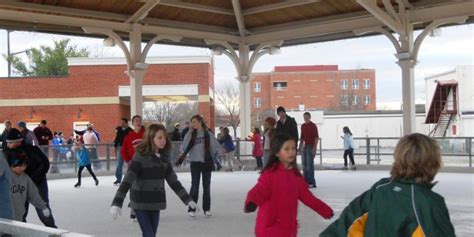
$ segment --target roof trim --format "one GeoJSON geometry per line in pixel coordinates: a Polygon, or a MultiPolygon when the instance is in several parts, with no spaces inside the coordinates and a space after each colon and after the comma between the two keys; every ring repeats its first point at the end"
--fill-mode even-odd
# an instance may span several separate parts
{"type": "MultiPolygon", "coordinates": [[[[171,56],[169,57],[147,57],[146,62],[148,64],[212,64],[212,56],[171,56]]],[[[126,65],[126,59],[121,57],[106,57],[100,58],[78,57],[71,58],[67,58],[69,66],[108,65],[126,65]]]]}

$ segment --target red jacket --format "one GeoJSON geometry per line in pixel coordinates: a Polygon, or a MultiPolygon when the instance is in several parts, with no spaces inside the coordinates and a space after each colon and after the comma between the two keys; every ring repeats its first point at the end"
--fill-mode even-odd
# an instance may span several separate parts
{"type": "Polygon", "coordinates": [[[318,213],[323,217],[327,219],[333,216],[333,210],[326,204],[317,198],[309,191],[308,186],[301,174],[295,169],[287,169],[280,163],[273,169],[264,171],[260,176],[257,184],[248,192],[245,204],[245,209],[247,209],[249,203],[253,203],[258,207],[258,211],[255,228],[255,233],[256,237],[296,237],[298,225],[297,221],[298,199],[306,205],[318,213]]]}
{"type": "Polygon", "coordinates": [[[140,144],[142,139],[144,135],[145,129],[146,128],[142,127],[138,134],[133,130],[127,133],[127,134],[124,138],[123,142],[120,153],[121,151],[122,158],[125,162],[129,163],[133,158],[135,151],[135,147],[140,144]]]}
{"type": "Polygon", "coordinates": [[[263,152],[261,138],[260,134],[256,133],[251,137],[251,139],[254,143],[252,154],[252,156],[257,157],[261,157],[263,156],[263,152]]]}

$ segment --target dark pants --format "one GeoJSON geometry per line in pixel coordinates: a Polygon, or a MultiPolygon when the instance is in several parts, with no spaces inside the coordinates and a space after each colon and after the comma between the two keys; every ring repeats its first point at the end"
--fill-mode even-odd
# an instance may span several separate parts
{"type": "Polygon", "coordinates": [[[349,154],[349,158],[352,165],[355,165],[353,152],[353,148],[351,148],[344,151],[344,153],[343,158],[344,156],[344,166],[347,167],[347,157],[349,154]]]}
{"type": "Polygon", "coordinates": [[[121,146],[117,146],[116,149],[116,170],[115,174],[116,180],[119,184],[120,183],[122,182],[123,172],[123,164],[124,162],[122,158],[121,151],[121,146]]]}
{"type": "MultiPolygon", "coordinates": [[[[191,175],[192,183],[190,191],[190,195],[196,203],[198,202],[199,190],[200,178],[202,173],[203,185],[203,211],[209,211],[211,203],[210,191],[211,175],[212,171],[204,165],[206,164],[202,162],[190,162],[191,175]]],[[[189,207],[188,212],[195,211],[189,207]]]]}
{"type": "Polygon", "coordinates": [[[134,209],[142,234],[143,237],[155,237],[156,235],[160,217],[160,212],[159,210],[155,211],[145,210],[134,209]]]}
{"type": "Polygon", "coordinates": [[[256,158],[257,168],[262,168],[263,166],[263,164],[262,157],[254,157],[256,158]]]}
{"type": "Polygon", "coordinates": [[[305,144],[303,151],[302,157],[303,175],[307,183],[311,185],[312,184],[316,185],[316,182],[314,176],[314,162],[315,154],[313,154],[314,146],[316,145],[305,144]]]}
{"type": "MultiPolygon", "coordinates": [[[[49,205],[48,188],[47,180],[45,178],[41,183],[37,185],[38,190],[41,197],[46,203],[47,207],[51,210],[51,209],[49,205]]],[[[57,228],[56,224],[55,226],[55,221],[53,216],[52,211],[51,211],[51,215],[49,217],[45,217],[43,214],[41,209],[37,208],[35,208],[39,218],[44,225],[48,227],[57,228]]],[[[25,202],[25,213],[23,217],[23,221],[26,222],[26,218],[28,214],[29,206],[29,202],[25,202]]]]}
{"type": "Polygon", "coordinates": [[[89,164],[85,166],[80,166],[78,172],[78,182],[80,185],[81,181],[81,175],[84,168],[86,168],[93,178],[94,180],[98,180],[97,179],[91,168],[91,164],[89,164]]]}

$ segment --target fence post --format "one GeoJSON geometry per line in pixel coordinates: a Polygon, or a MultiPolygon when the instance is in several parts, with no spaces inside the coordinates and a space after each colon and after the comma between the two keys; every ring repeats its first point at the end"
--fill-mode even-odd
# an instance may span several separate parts
{"type": "Polygon", "coordinates": [[[467,138],[468,146],[467,145],[468,150],[469,162],[469,167],[472,167],[472,137],[468,137],[470,138],[467,138]]]}
{"type": "Polygon", "coordinates": [[[110,148],[109,144],[106,144],[106,167],[107,171],[110,171],[110,148]]]}
{"type": "Polygon", "coordinates": [[[366,140],[366,153],[367,165],[370,165],[370,138],[367,137],[366,140]]]}
{"type": "Polygon", "coordinates": [[[323,162],[322,157],[322,138],[319,138],[319,151],[320,155],[319,153],[320,157],[320,164],[322,167],[323,162]]]}
{"type": "Polygon", "coordinates": [[[236,138],[235,141],[236,139],[236,150],[237,160],[241,161],[240,160],[240,138],[236,138]]]}

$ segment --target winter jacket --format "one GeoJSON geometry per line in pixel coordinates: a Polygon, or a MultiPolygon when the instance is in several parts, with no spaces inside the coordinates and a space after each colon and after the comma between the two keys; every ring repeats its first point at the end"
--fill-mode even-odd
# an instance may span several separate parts
{"type": "Polygon", "coordinates": [[[149,154],[141,155],[140,153],[136,152],[134,157],[120,186],[113,200],[112,205],[115,206],[122,207],[126,194],[130,189],[130,206],[132,209],[145,210],[161,210],[166,209],[166,196],[164,182],[165,180],[171,188],[180,198],[182,202],[186,204],[191,201],[191,198],[178,180],[177,177],[167,156],[163,154],[149,154]]]}
{"type": "Polygon", "coordinates": [[[0,152],[0,218],[11,219],[13,219],[13,215],[12,198],[10,190],[11,188],[12,173],[8,163],[6,157],[4,157],[2,152],[0,152]]]}
{"type": "Polygon", "coordinates": [[[143,126],[137,134],[134,130],[132,130],[125,135],[122,145],[121,152],[122,158],[125,162],[130,163],[135,153],[135,147],[139,145],[140,144],[142,140],[144,135],[145,129],[143,126]]]}
{"type": "Polygon", "coordinates": [[[23,141],[26,145],[27,144],[35,146],[38,146],[39,144],[38,140],[34,133],[30,130],[28,129],[24,129],[22,133],[23,137],[23,141]]]}
{"type": "MultiPolygon", "coordinates": [[[[206,131],[202,130],[197,131],[197,132],[194,146],[190,149],[189,154],[189,161],[196,162],[205,162],[205,132],[206,131]]],[[[211,156],[214,157],[222,148],[218,141],[210,131],[208,131],[209,135],[209,146],[210,150],[209,151],[211,156]]],[[[190,130],[186,135],[180,147],[180,153],[184,153],[188,145],[192,138],[193,130],[190,130]]]]}
{"type": "Polygon", "coordinates": [[[33,181],[37,186],[45,180],[46,180],[46,175],[49,169],[50,164],[48,159],[41,150],[37,146],[33,146],[25,144],[17,148],[3,150],[5,157],[8,157],[8,152],[19,152],[15,150],[18,149],[26,153],[28,160],[28,165],[25,172],[33,181]]]}
{"type": "Polygon", "coordinates": [[[116,127],[116,136],[114,140],[114,147],[116,148],[123,145],[123,141],[125,137],[128,133],[129,132],[133,130],[129,127],[128,127],[125,129],[124,130],[121,126],[117,126],[119,127],[116,127]]]}
{"type": "Polygon", "coordinates": [[[248,192],[245,204],[246,211],[250,202],[258,206],[258,211],[255,228],[255,233],[256,237],[293,237],[297,236],[297,231],[298,225],[297,221],[298,201],[299,200],[322,216],[328,218],[332,216],[333,212],[331,208],[323,202],[315,197],[308,189],[308,185],[302,176],[296,168],[291,169],[287,169],[280,163],[273,168],[263,172],[260,176],[256,185],[248,192]]]}
{"type": "Polygon", "coordinates": [[[261,157],[263,156],[263,152],[261,138],[260,134],[256,133],[251,138],[254,143],[253,149],[252,152],[252,156],[255,157],[261,157]]]}
{"type": "Polygon", "coordinates": [[[83,147],[75,149],[76,160],[77,159],[78,161],[78,166],[84,166],[84,167],[90,164],[91,164],[88,151],[83,147]]]}
{"type": "Polygon", "coordinates": [[[37,126],[33,131],[39,143],[39,145],[47,145],[49,144],[49,140],[51,140],[53,139],[53,135],[50,129],[46,127],[37,126]],[[44,139],[41,137],[48,137],[44,139]]]}
{"type": "Polygon", "coordinates": [[[21,221],[23,220],[23,216],[25,212],[25,202],[27,201],[37,208],[43,210],[47,208],[46,204],[41,197],[38,191],[37,187],[33,182],[29,176],[23,173],[19,175],[14,174],[12,175],[11,190],[14,219],[14,220],[21,221]]]}
{"type": "Polygon", "coordinates": [[[389,178],[384,178],[377,182],[368,190],[352,201],[343,211],[338,219],[324,230],[320,235],[324,237],[343,236],[354,236],[375,237],[382,236],[387,237],[410,236],[448,237],[455,236],[455,232],[449,217],[449,214],[445,203],[443,197],[431,190],[433,184],[420,184],[416,183],[412,180],[406,179],[394,181],[389,178]]]}
{"type": "Polygon", "coordinates": [[[229,134],[227,134],[223,136],[223,146],[226,151],[226,153],[231,152],[235,150],[235,148],[232,138],[229,134]]]}
{"type": "Polygon", "coordinates": [[[354,147],[353,137],[352,135],[348,133],[344,133],[343,140],[344,150],[353,149],[354,147]]]}
{"type": "Polygon", "coordinates": [[[284,124],[280,121],[282,120],[278,120],[276,128],[276,133],[279,134],[281,133],[290,135],[295,141],[297,143],[299,137],[298,135],[298,131],[297,124],[294,118],[287,115],[286,116],[285,122],[284,124]]]}

